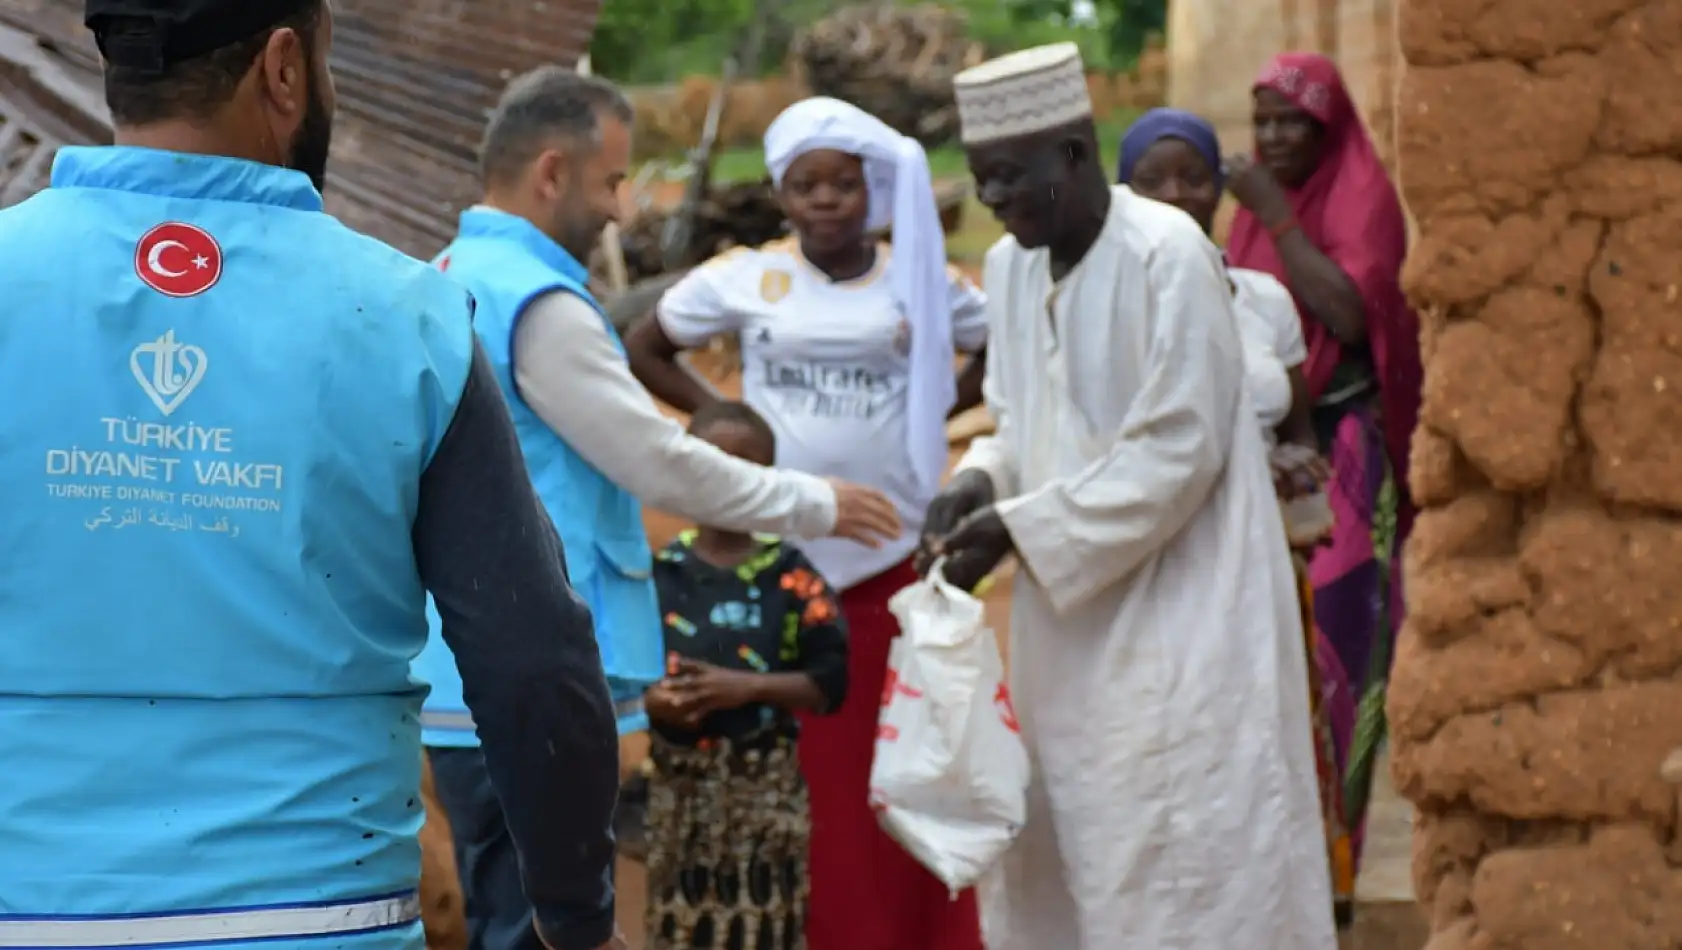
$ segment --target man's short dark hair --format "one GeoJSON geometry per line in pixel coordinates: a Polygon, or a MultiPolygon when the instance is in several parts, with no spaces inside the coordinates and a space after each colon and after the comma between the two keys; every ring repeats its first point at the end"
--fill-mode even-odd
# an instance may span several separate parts
{"type": "MultiPolygon", "coordinates": [[[[315,33],[322,9],[321,2],[313,2],[301,11],[252,36],[197,57],[169,65],[161,75],[151,75],[125,66],[104,64],[105,97],[113,122],[121,126],[141,125],[172,119],[205,119],[227,104],[275,31],[289,27],[298,33],[306,55],[313,57],[315,33]]],[[[114,18],[103,28],[105,35],[117,36],[126,31],[151,29],[149,21],[126,18],[114,18]]]]}
{"type": "Polygon", "coordinates": [[[601,116],[608,115],[630,126],[634,118],[633,106],[624,94],[610,82],[557,66],[544,66],[515,78],[504,92],[488,122],[480,153],[481,172],[486,183],[511,181],[557,137],[583,142],[599,142],[601,116]]]}
{"type": "Polygon", "coordinates": [[[776,437],[773,428],[761,414],[745,402],[730,400],[717,400],[701,406],[692,416],[687,431],[698,438],[715,426],[731,424],[743,426],[753,433],[756,439],[761,439],[769,454],[775,457],[776,437]]]}

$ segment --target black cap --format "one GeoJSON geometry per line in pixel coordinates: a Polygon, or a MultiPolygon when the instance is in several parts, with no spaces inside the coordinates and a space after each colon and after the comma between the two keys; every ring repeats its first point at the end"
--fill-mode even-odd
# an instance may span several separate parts
{"type": "Polygon", "coordinates": [[[154,75],[163,73],[170,65],[196,58],[260,33],[321,0],[86,0],[84,22],[93,32],[102,55],[109,63],[154,75]]]}

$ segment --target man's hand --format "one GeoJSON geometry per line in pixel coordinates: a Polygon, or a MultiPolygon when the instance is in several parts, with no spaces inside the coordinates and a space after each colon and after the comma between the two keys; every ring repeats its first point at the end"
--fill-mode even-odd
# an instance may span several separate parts
{"type": "Polygon", "coordinates": [[[941,573],[947,582],[964,591],[971,591],[998,566],[1003,559],[1014,550],[1014,542],[994,506],[988,505],[965,519],[951,532],[934,544],[933,555],[946,557],[941,573]]]}
{"type": "Polygon", "coordinates": [[[904,529],[893,502],[877,490],[837,479],[828,479],[835,492],[837,516],[831,535],[855,541],[872,548],[879,548],[883,541],[898,538],[904,529]]]}
{"type": "Polygon", "coordinates": [[[927,510],[921,543],[913,565],[918,573],[925,576],[931,568],[941,541],[958,527],[961,522],[975,512],[992,504],[995,499],[995,489],[988,475],[976,468],[958,473],[934,499],[927,510]]]}

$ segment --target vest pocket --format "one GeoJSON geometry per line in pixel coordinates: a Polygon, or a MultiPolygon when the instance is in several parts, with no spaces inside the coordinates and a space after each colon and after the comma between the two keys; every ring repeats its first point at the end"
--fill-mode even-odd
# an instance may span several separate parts
{"type": "MultiPolygon", "coordinates": [[[[659,612],[652,577],[653,555],[641,532],[635,533],[598,534],[594,539],[593,577],[581,585],[594,614],[597,639],[608,679],[645,685],[658,680],[664,672],[664,655],[659,612]]],[[[619,694],[616,699],[631,698],[619,694]]],[[[622,713],[621,726],[626,727],[622,713]]]]}

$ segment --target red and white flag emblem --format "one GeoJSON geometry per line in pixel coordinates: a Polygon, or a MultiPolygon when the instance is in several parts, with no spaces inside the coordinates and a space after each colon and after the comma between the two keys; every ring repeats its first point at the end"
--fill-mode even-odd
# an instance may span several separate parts
{"type": "Polygon", "coordinates": [[[218,243],[208,232],[196,226],[179,222],[167,222],[154,227],[143,235],[135,247],[134,266],[138,277],[152,289],[167,296],[181,298],[202,294],[217,283],[222,273],[222,252],[218,243]]]}

